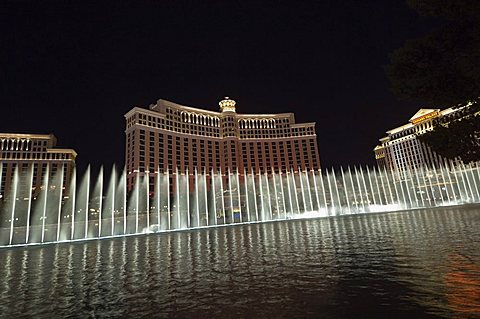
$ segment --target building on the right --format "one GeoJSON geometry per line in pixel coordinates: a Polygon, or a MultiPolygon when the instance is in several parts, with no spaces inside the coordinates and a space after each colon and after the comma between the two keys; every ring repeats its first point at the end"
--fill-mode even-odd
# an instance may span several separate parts
{"type": "Polygon", "coordinates": [[[387,135],[379,140],[381,142],[374,149],[376,159],[378,167],[384,169],[392,171],[404,171],[410,169],[415,169],[421,167],[432,167],[447,164],[447,160],[430,149],[430,147],[419,140],[417,136],[433,129],[434,121],[449,121],[465,116],[466,107],[452,107],[443,110],[422,108],[413,115],[407,124],[398,127],[387,131],[387,135]]]}

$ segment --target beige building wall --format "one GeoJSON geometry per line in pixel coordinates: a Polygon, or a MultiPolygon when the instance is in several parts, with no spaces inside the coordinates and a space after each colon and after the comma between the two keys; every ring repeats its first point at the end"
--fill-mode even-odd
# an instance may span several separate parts
{"type": "Polygon", "coordinates": [[[315,123],[295,123],[294,113],[270,114],[236,114],[235,101],[227,98],[220,102],[220,112],[206,110],[184,106],[161,99],[147,109],[135,107],[126,114],[126,165],[129,189],[133,186],[135,177],[146,173],[163,172],[175,173],[177,166],[180,174],[199,172],[221,172],[225,174],[232,172],[265,173],[305,170],[316,170],[320,168],[319,156],[316,138],[315,123]]]}
{"type": "MultiPolygon", "coordinates": [[[[48,170],[52,177],[59,173],[63,167],[63,184],[64,194],[68,191],[72,174],[75,166],[75,160],[77,153],[71,149],[63,149],[55,148],[57,141],[54,135],[32,134],[0,133],[0,197],[4,199],[9,196],[14,176],[15,169],[18,167],[19,176],[30,176],[33,172],[32,187],[32,193],[35,197],[43,186],[44,177],[48,170]]],[[[20,178],[22,183],[30,182],[30,178],[20,178]]],[[[55,187],[58,185],[49,185],[55,187]]],[[[22,189],[27,189],[23,186],[22,189]]]]}
{"type": "Polygon", "coordinates": [[[433,129],[433,122],[439,120],[450,120],[464,116],[463,107],[458,108],[448,108],[444,110],[436,109],[420,109],[414,116],[410,118],[409,123],[393,129],[386,132],[388,135],[380,139],[380,144],[374,148],[374,152],[378,167],[393,171],[400,171],[411,170],[423,167],[438,167],[442,165],[448,164],[446,159],[433,152],[429,147],[416,138],[420,135],[433,129]]]}

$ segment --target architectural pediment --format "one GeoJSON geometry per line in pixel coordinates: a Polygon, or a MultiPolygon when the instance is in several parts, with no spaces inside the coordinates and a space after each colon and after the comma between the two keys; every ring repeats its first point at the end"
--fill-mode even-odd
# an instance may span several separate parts
{"type": "Polygon", "coordinates": [[[410,118],[409,122],[414,123],[414,124],[431,118],[438,116],[439,114],[440,109],[426,109],[422,108],[415,113],[415,115],[410,118]]]}

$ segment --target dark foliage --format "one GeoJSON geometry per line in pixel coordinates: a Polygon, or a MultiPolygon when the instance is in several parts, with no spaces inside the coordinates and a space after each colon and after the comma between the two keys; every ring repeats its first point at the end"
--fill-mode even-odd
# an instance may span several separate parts
{"type": "Polygon", "coordinates": [[[456,21],[475,20],[479,20],[478,14],[480,11],[480,1],[476,0],[406,0],[407,4],[421,15],[426,16],[442,17],[447,19],[456,21]]]}
{"type": "MultiPolygon", "coordinates": [[[[444,18],[446,22],[443,26],[433,31],[421,38],[407,41],[404,46],[391,54],[391,63],[384,68],[390,81],[392,91],[398,96],[407,100],[420,101],[436,108],[442,108],[464,104],[470,101],[478,101],[480,94],[480,0],[407,0],[407,4],[422,15],[444,18]]],[[[460,119],[453,120],[448,123],[436,123],[434,130],[418,137],[440,155],[452,159],[458,157],[467,162],[480,160],[479,138],[480,134],[480,117],[478,113],[478,102],[467,108],[468,115],[460,119]]]]}
{"type": "Polygon", "coordinates": [[[433,106],[442,108],[476,99],[480,94],[480,20],[479,25],[474,27],[463,24],[451,24],[433,32],[422,38],[408,41],[403,47],[395,51],[391,56],[391,64],[385,68],[391,84],[391,88],[396,95],[403,98],[416,101],[423,101],[433,106]]]}
{"type": "Polygon", "coordinates": [[[469,107],[467,113],[464,117],[448,122],[437,122],[432,131],[417,136],[420,140],[428,145],[438,154],[448,159],[460,158],[464,163],[468,163],[480,160],[480,103],[476,103],[469,107]]]}

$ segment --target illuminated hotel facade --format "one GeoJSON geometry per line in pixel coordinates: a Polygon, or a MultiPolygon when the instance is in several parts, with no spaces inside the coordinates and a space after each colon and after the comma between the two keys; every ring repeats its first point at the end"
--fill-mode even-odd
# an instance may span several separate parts
{"type": "Polygon", "coordinates": [[[404,171],[410,169],[414,169],[426,166],[429,167],[436,167],[449,163],[446,159],[432,151],[429,146],[420,141],[417,136],[433,129],[434,121],[450,121],[465,116],[465,107],[459,107],[457,108],[448,108],[443,110],[437,109],[420,109],[414,116],[410,118],[409,123],[393,129],[386,132],[388,135],[380,139],[380,144],[374,148],[375,156],[378,167],[393,171],[404,171]]]}
{"type": "MultiPolygon", "coordinates": [[[[32,185],[20,185],[19,189],[24,190],[31,189],[33,196],[37,196],[41,189],[45,187],[44,182],[44,178],[48,171],[50,176],[63,176],[63,181],[62,185],[63,190],[68,190],[77,154],[73,149],[66,149],[56,148],[57,138],[52,134],[32,134],[0,133],[0,197],[4,199],[9,197],[11,192],[14,181],[15,170],[18,168],[18,176],[30,176],[30,178],[18,178],[23,181],[28,180],[32,185]]],[[[23,195],[27,196],[27,194],[17,194],[17,197],[23,195]]],[[[58,186],[56,185],[50,185],[50,188],[58,186]]]]}
{"type": "Polygon", "coordinates": [[[135,107],[126,114],[126,166],[129,190],[131,189],[136,176],[157,172],[174,174],[178,170],[181,174],[198,172],[209,174],[213,171],[223,173],[232,172],[264,174],[305,170],[316,170],[320,168],[320,164],[314,123],[295,123],[294,113],[268,114],[236,114],[235,101],[226,98],[218,103],[221,111],[217,112],[185,106],[161,99],[147,109],[135,107]]]}

